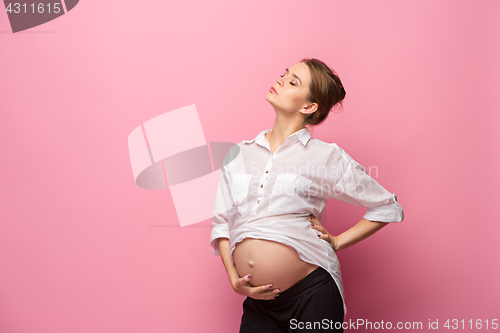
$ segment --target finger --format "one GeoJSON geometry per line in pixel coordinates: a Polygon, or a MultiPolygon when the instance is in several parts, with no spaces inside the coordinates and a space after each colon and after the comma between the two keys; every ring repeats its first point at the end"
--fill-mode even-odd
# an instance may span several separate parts
{"type": "Polygon", "coordinates": [[[319,223],[315,223],[313,219],[312,221],[310,220],[309,219],[310,225],[311,227],[315,229],[319,227],[321,226],[317,224],[319,223]]]}
{"type": "Polygon", "coordinates": [[[315,225],[317,225],[322,226],[321,222],[319,220],[316,216],[309,216],[309,221],[315,225]]]}
{"type": "Polygon", "coordinates": [[[274,287],[272,284],[268,284],[270,285],[264,285],[256,287],[255,288],[256,292],[261,293],[265,293],[269,291],[272,291],[274,287]]]}
{"type": "Polygon", "coordinates": [[[262,293],[262,297],[266,299],[273,299],[280,296],[280,290],[278,289],[274,289],[272,290],[266,291],[263,295],[262,293]]]}
{"type": "Polygon", "coordinates": [[[317,222],[313,224],[312,225],[311,227],[325,234],[327,233],[326,230],[318,220],[316,220],[317,222]]]}
{"type": "Polygon", "coordinates": [[[240,286],[244,285],[250,281],[252,277],[252,275],[250,274],[247,275],[237,280],[237,284],[240,286]]]}
{"type": "Polygon", "coordinates": [[[271,283],[270,285],[265,285],[257,287],[255,288],[258,288],[258,292],[265,294],[269,296],[273,296],[279,294],[279,289],[274,287],[271,283]]]}
{"type": "Polygon", "coordinates": [[[267,299],[265,300],[273,299],[279,295],[279,289],[270,289],[269,286],[265,285],[261,286],[252,288],[252,293],[253,297],[251,298],[260,299],[267,299]]]}
{"type": "Polygon", "coordinates": [[[326,233],[326,229],[320,224],[315,224],[311,223],[310,226],[311,228],[321,232],[325,234],[326,233]]]}
{"type": "Polygon", "coordinates": [[[276,289],[270,293],[269,297],[273,299],[275,299],[275,298],[280,296],[280,290],[276,289]]]}

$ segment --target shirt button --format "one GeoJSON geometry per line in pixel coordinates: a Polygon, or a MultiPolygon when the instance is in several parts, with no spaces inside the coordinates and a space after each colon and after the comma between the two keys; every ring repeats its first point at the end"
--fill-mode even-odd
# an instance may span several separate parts
{"type": "Polygon", "coordinates": [[[268,170],[264,171],[267,173],[268,173],[268,170]]]}
{"type": "Polygon", "coordinates": [[[260,200],[258,200],[257,203],[260,203],[260,200]]]}
{"type": "Polygon", "coordinates": [[[261,184],[260,187],[261,188],[264,186],[261,184]]]}

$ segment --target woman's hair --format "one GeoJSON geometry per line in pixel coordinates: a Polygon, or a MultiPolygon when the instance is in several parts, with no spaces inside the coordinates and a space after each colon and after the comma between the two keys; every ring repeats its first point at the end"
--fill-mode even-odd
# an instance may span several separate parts
{"type": "Polygon", "coordinates": [[[331,69],[323,62],[314,58],[305,58],[300,61],[304,63],[309,67],[311,78],[311,82],[309,88],[308,100],[318,104],[318,109],[313,113],[307,116],[304,121],[304,125],[317,125],[324,121],[333,107],[342,106],[342,101],[345,97],[346,93],[340,79],[335,72],[331,69]]]}

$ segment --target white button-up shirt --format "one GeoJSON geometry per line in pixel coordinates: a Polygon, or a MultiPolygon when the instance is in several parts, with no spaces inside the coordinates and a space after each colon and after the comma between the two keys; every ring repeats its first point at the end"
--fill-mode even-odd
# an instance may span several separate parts
{"type": "Polygon", "coordinates": [[[364,167],[357,162],[335,143],[328,143],[311,137],[310,131],[305,127],[290,135],[282,145],[272,154],[269,143],[265,136],[272,129],[267,129],[259,133],[254,139],[232,146],[225,158],[213,208],[212,223],[213,227],[210,241],[214,254],[219,256],[218,238],[228,238],[230,245],[230,259],[234,262],[232,254],[236,244],[245,238],[266,239],[282,243],[294,248],[302,260],[322,267],[329,272],[340,290],[344,303],[344,316],[346,312],[344,292],[338,258],[328,242],[318,237],[319,232],[311,228],[308,218],[312,212],[321,222],[324,213],[327,200],[331,198],[367,208],[364,218],[371,221],[392,222],[401,222],[404,218],[404,213],[394,193],[390,193],[369,175],[364,167]]]}

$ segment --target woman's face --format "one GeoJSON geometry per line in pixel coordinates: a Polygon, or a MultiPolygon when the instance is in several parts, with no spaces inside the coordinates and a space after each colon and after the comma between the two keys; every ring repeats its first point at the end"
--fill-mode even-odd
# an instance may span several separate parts
{"type": "Polygon", "coordinates": [[[305,114],[311,113],[317,109],[317,104],[307,100],[311,78],[309,68],[305,63],[300,62],[285,70],[282,76],[278,77],[276,83],[274,84],[266,95],[266,100],[274,107],[277,112],[280,111],[289,115],[297,114],[299,116],[298,112],[305,114]]]}

